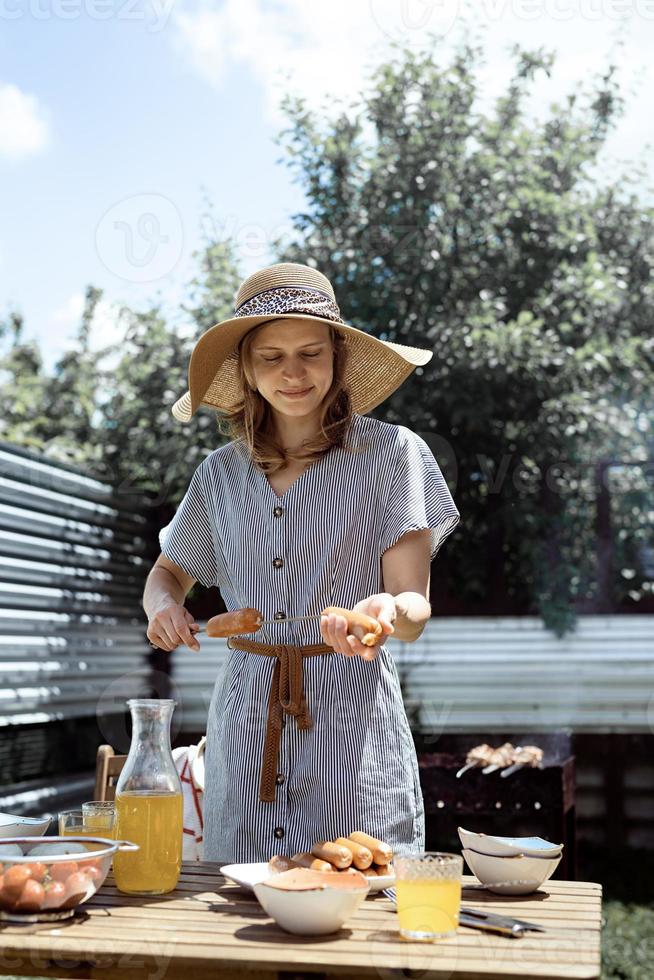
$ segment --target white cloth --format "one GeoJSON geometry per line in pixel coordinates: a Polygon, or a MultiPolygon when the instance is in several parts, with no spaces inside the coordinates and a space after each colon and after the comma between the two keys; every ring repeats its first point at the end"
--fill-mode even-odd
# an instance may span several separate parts
{"type": "Polygon", "coordinates": [[[204,829],[203,808],[204,786],[204,746],[207,739],[203,737],[197,745],[178,747],[172,753],[176,768],[182,785],[183,805],[183,844],[182,857],[184,861],[203,861],[204,843],[204,829]]]}

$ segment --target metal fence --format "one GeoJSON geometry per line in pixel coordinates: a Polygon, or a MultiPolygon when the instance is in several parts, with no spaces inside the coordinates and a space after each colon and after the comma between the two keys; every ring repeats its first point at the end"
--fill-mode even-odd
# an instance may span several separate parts
{"type": "Polygon", "coordinates": [[[117,498],[112,487],[94,479],[74,467],[53,462],[36,453],[0,441],[0,778],[0,809],[9,806],[15,812],[61,806],[68,796],[78,798],[88,782],[96,746],[124,728],[124,699],[150,691],[150,648],[145,637],[145,619],[140,603],[145,577],[156,555],[156,537],[146,517],[133,512],[133,506],[117,498]]]}

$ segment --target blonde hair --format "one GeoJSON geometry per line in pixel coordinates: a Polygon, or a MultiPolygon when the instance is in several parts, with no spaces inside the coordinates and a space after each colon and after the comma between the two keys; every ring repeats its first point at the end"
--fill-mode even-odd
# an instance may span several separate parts
{"type": "Polygon", "coordinates": [[[343,381],[348,357],[347,344],[342,334],[329,323],[333,354],[333,381],[321,405],[320,432],[314,439],[305,441],[303,452],[292,452],[284,450],[277,440],[271,406],[251,384],[253,378],[251,350],[252,342],[264,324],[260,324],[243,337],[237,348],[240,380],[243,395],[233,408],[218,415],[219,431],[234,441],[241,440],[246,444],[254,464],[265,473],[274,473],[290,462],[312,462],[320,458],[335,446],[346,448],[346,439],[352,423],[352,404],[349,390],[343,381]]]}

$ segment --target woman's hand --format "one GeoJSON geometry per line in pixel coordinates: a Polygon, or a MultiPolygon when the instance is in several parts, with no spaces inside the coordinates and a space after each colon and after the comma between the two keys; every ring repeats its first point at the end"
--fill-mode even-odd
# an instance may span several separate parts
{"type": "Polygon", "coordinates": [[[193,629],[199,628],[192,615],[184,606],[177,604],[168,604],[156,612],[150,619],[146,635],[153,646],[170,652],[183,643],[193,650],[199,650],[200,646],[194,635],[193,629]]]}
{"type": "Polygon", "coordinates": [[[353,606],[353,611],[365,613],[378,621],[382,627],[382,634],[377,645],[370,647],[361,643],[359,636],[347,633],[347,621],[345,617],[332,614],[321,616],[320,624],[321,632],[324,642],[333,647],[335,651],[348,656],[358,655],[367,660],[371,660],[375,658],[387,635],[394,632],[394,623],[396,616],[395,599],[390,593],[381,593],[370,596],[353,606]]]}

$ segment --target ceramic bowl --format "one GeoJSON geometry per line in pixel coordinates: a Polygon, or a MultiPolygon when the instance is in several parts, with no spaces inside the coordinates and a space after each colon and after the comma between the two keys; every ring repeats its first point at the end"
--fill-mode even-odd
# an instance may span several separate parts
{"type": "Polygon", "coordinates": [[[553,858],[562,853],[563,844],[555,844],[538,837],[506,837],[474,833],[458,827],[458,833],[463,847],[471,849],[488,855],[509,856],[520,854],[532,856],[553,858]]]}
{"type": "Polygon", "coordinates": [[[33,818],[9,814],[0,812],[0,839],[11,837],[24,836],[44,836],[51,822],[51,817],[39,818],[33,818]]]}
{"type": "Polygon", "coordinates": [[[499,894],[512,895],[528,894],[535,891],[550,878],[561,860],[561,854],[552,857],[530,856],[522,854],[503,856],[485,854],[466,848],[462,853],[469,867],[479,880],[487,889],[499,894]]]}
{"type": "Polygon", "coordinates": [[[4,914],[22,915],[71,910],[89,899],[102,885],[109,871],[113,856],[119,850],[138,850],[138,845],[127,842],[73,835],[62,837],[17,837],[0,841],[0,909],[4,914]]]}
{"type": "Polygon", "coordinates": [[[297,935],[323,935],[338,931],[364,901],[369,891],[369,884],[345,890],[323,886],[301,891],[285,891],[272,886],[265,880],[254,885],[254,893],[264,909],[284,930],[297,935]]]}

